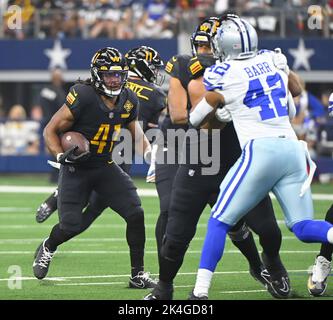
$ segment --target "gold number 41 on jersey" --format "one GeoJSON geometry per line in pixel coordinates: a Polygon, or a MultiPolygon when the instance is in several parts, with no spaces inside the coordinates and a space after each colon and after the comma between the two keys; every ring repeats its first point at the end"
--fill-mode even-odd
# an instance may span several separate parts
{"type": "MultiPolygon", "coordinates": [[[[90,142],[92,145],[96,145],[98,146],[97,153],[103,153],[104,149],[106,146],[110,131],[110,125],[108,124],[101,124],[98,130],[98,131],[94,137],[90,142]]],[[[117,141],[117,140],[120,133],[121,127],[120,123],[116,125],[115,124],[113,130],[111,130],[111,134],[113,134],[112,140],[110,146],[109,152],[111,152],[115,141],[117,141]]]]}

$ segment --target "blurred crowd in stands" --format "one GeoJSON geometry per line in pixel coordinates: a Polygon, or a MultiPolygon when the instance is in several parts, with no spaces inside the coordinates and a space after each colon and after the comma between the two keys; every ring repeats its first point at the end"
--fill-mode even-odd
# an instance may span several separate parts
{"type": "MultiPolygon", "coordinates": [[[[0,155],[18,155],[37,154],[44,151],[41,144],[42,138],[41,132],[44,126],[63,103],[66,95],[66,85],[63,79],[62,70],[56,69],[51,72],[51,79],[50,83],[42,87],[35,100],[35,105],[25,107],[15,104],[5,113],[0,97],[0,155]],[[29,115],[26,110],[31,110],[29,115]]],[[[306,89],[306,85],[303,82],[303,91],[301,95],[295,98],[295,102],[297,113],[292,124],[299,138],[308,142],[310,153],[313,158],[324,156],[333,158],[333,119],[328,116],[328,98],[333,88],[321,91],[321,96],[316,96],[306,89]]]]}
{"type": "Polygon", "coordinates": [[[333,33],[333,0],[209,0],[73,0],[0,0],[0,10],[2,14],[0,28],[0,37],[21,39],[34,38],[89,38],[106,37],[116,39],[151,38],[171,38],[181,32],[191,33],[198,22],[208,16],[217,15],[227,12],[234,12],[249,20],[257,29],[260,35],[295,36],[299,35],[310,36],[323,36],[330,37],[333,33]],[[20,6],[22,14],[22,29],[11,29],[8,22],[15,13],[10,7],[12,5],[20,6]],[[308,23],[310,17],[316,18],[316,23],[320,23],[320,28],[313,29],[308,23]]]}

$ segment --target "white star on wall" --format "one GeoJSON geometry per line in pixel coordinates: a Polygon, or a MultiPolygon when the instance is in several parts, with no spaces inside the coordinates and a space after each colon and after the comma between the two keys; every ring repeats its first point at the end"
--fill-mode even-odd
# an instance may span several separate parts
{"type": "Polygon", "coordinates": [[[309,60],[312,55],[314,55],[315,51],[314,49],[306,49],[303,39],[300,39],[298,44],[298,48],[296,49],[290,49],[288,50],[290,54],[294,57],[293,69],[297,70],[298,69],[302,66],[306,69],[304,70],[309,70],[311,69],[310,65],[309,60]]]}
{"type": "Polygon", "coordinates": [[[52,49],[46,49],[44,50],[44,54],[50,59],[49,68],[49,69],[53,69],[57,67],[61,68],[62,69],[67,69],[66,58],[71,54],[71,50],[69,49],[63,49],[60,40],[55,40],[54,44],[52,49]]]}

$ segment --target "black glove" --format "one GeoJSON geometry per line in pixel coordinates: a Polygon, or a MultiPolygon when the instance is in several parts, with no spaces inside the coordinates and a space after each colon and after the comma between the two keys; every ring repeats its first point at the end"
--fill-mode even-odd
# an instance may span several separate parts
{"type": "Polygon", "coordinates": [[[86,160],[90,157],[90,151],[87,151],[79,155],[75,155],[74,153],[78,148],[78,146],[74,146],[72,147],[63,153],[59,153],[57,156],[57,162],[61,163],[62,164],[72,164],[85,161],[86,160]]]}

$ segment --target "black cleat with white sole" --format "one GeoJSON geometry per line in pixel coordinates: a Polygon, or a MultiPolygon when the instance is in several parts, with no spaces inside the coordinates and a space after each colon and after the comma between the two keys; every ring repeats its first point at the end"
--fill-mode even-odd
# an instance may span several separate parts
{"type": "Polygon", "coordinates": [[[155,288],[157,284],[157,280],[151,278],[149,272],[140,271],[136,276],[130,278],[129,283],[129,287],[131,288],[140,289],[144,289],[155,288]]]}
{"type": "Polygon", "coordinates": [[[33,263],[33,272],[35,276],[37,279],[41,279],[45,278],[48,272],[49,266],[52,259],[55,253],[55,251],[50,251],[45,245],[45,241],[48,239],[45,239],[39,246],[35,254],[35,259],[33,263]]]}

